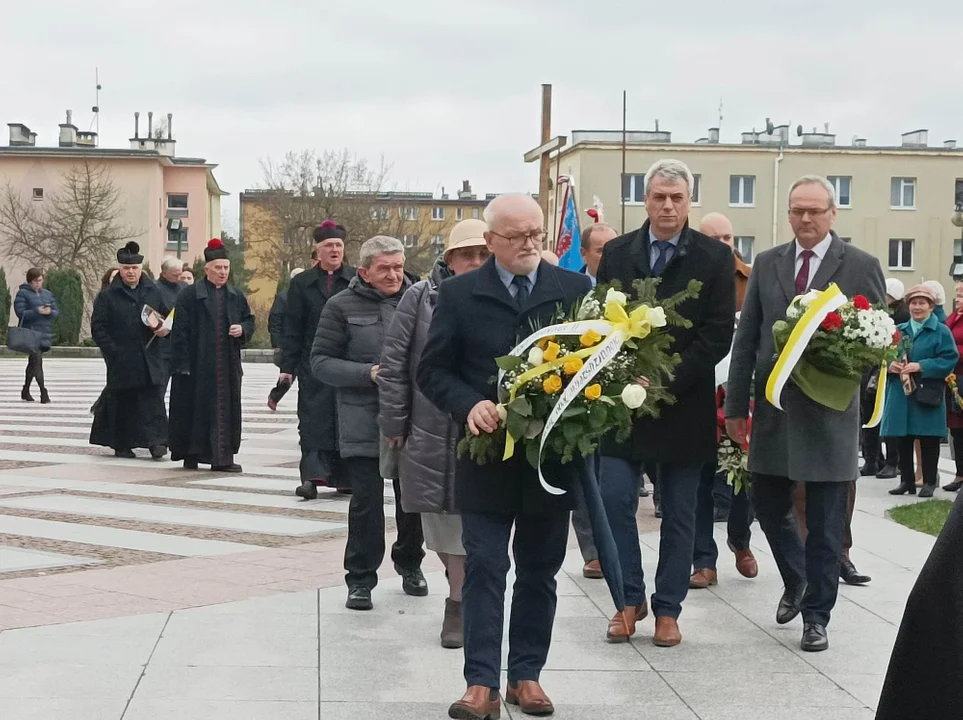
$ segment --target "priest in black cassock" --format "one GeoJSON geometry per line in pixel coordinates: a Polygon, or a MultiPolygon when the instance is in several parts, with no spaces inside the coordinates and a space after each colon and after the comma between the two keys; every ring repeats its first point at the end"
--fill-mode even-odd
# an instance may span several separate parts
{"type": "Polygon", "coordinates": [[[137,242],[130,241],[117,252],[118,272],[111,282],[101,290],[94,302],[91,324],[92,337],[100,349],[107,367],[107,387],[95,406],[89,443],[113,448],[117,457],[134,458],[133,448],[149,448],[153,459],[161,459],[167,454],[168,426],[164,400],[168,371],[160,340],[170,332],[160,325],[153,331],[144,321],[144,308],[151,308],[164,317],[169,311],[157,286],[142,270],[143,259],[137,242]]]}
{"type": "Polygon", "coordinates": [[[220,239],[212,239],[205,250],[205,278],[182,290],[176,304],[172,335],[172,374],[170,440],[172,460],[183,460],[185,469],[197,469],[199,463],[210,464],[213,471],[242,472],[242,467],[233,461],[241,442],[241,349],[255,333],[255,320],[245,296],[228,282],[230,267],[226,249],[220,239]]]}

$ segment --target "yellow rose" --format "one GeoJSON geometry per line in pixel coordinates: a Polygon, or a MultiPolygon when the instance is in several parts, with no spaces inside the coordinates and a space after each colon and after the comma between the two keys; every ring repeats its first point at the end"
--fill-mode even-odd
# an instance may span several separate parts
{"type": "Polygon", "coordinates": [[[602,394],[602,386],[597,383],[589,386],[585,389],[584,393],[587,399],[592,400],[596,400],[600,398],[602,394]]]}
{"type": "Polygon", "coordinates": [[[543,391],[547,394],[555,394],[561,391],[563,386],[563,383],[560,377],[556,375],[551,375],[543,381],[543,391]]]}
{"type": "Polygon", "coordinates": [[[565,363],[563,367],[563,371],[566,376],[576,375],[583,366],[583,361],[577,357],[570,357],[565,363]]]}
{"type": "Polygon", "coordinates": [[[600,334],[593,330],[589,330],[580,337],[580,344],[584,347],[588,348],[597,344],[601,341],[602,337],[600,334]]]}
{"type": "Polygon", "coordinates": [[[561,349],[559,344],[550,341],[543,353],[543,359],[547,362],[551,362],[557,359],[561,349]]]}
{"type": "Polygon", "coordinates": [[[550,336],[540,340],[536,343],[538,347],[544,351],[547,348],[548,344],[554,341],[554,336],[550,336]]]}

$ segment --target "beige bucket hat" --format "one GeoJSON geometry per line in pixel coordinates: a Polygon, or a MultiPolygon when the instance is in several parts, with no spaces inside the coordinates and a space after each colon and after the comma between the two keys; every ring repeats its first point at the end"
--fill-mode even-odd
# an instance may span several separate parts
{"type": "Polygon", "coordinates": [[[444,257],[444,261],[448,262],[452,250],[477,246],[488,246],[483,233],[488,231],[488,224],[479,219],[468,219],[460,221],[454,226],[446,239],[444,257]]]}

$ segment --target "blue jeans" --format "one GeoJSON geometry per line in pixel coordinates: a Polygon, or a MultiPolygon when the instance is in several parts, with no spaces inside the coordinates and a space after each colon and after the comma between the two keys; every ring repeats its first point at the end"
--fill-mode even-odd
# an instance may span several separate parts
{"type": "Polygon", "coordinates": [[[733,488],[729,486],[723,473],[717,473],[715,462],[704,465],[701,475],[697,498],[695,542],[692,563],[694,569],[716,569],[719,551],[713,536],[714,520],[714,508],[720,507],[729,511],[727,526],[729,542],[735,550],[748,550],[751,537],[750,527],[753,520],[753,513],[748,487],[744,486],[739,494],[733,494],[733,488]]]}
{"type": "MultiPolygon", "coordinates": [[[[663,518],[661,528],[659,559],[656,574],[656,591],[652,597],[652,611],[657,616],[677,618],[681,614],[682,602],[687,595],[695,534],[696,499],[702,465],[686,465],[660,463],[658,471],[663,518]]],[[[630,606],[641,605],[646,597],[642,558],[636,517],[640,477],[640,464],[603,455],[600,467],[600,480],[602,499],[619,553],[622,570],[626,604],[630,606]]]]}

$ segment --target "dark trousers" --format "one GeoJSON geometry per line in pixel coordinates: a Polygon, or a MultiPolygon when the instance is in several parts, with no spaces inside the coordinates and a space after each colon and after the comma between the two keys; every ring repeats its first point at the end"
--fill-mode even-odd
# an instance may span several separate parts
{"type": "MultiPolygon", "coordinates": [[[[842,540],[842,559],[849,560],[850,556],[850,551],[853,545],[852,520],[855,508],[857,489],[857,482],[854,480],[849,483],[846,511],[842,540]]],[[[805,543],[808,535],[806,520],[806,501],[807,485],[803,483],[795,483],[792,492],[793,511],[798,531],[803,542],[805,543]]]]}
{"type": "Polygon", "coordinates": [[[29,354],[25,374],[25,386],[28,390],[34,378],[36,379],[39,389],[45,389],[45,381],[42,357],[42,351],[36,351],[29,354]]]}
{"type": "Polygon", "coordinates": [[[464,629],[465,678],[469,686],[500,688],[501,647],[503,635],[506,579],[510,566],[508,547],[513,525],[515,530],[512,552],[515,564],[516,581],[514,585],[509,626],[508,681],[513,682],[529,680],[538,681],[549,651],[557,602],[555,579],[565,557],[570,513],[564,511],[541,516],[462,512],[463,542],[466,552],[462,609],[464,629]]]}
{"type": "MultiPolygon", "coordinates": [[[[898,441],[892,438],[883,440],[880,436],[880,426],[870,428],[861,429],[861,445],[864,462],[869,465],[875,465],[881,468],[885,466],[898,468],[900,456],[898,441]],[[885,453],[882,451],[885,443],[885,453]]],[[[868,417],[862,422],[868,422],[868,417]]]]}
{"type": "MultiPolygon", "coordinates": [[[[573,490],[576,506],[572,513],[572,523],[584,563],[597,560],[599,556],[595,545],[593,532],[587,508],[583,490],[581,484],[576,484],[573,490]]],[[[598,469],[600,461],[600,455],[596,453],[586,459],[583,472],[585,472],[590,482],[598,483],[598,469]]]]}
{"type": "Polygon", "coordinates": [[[727,523],[728,541],[735,550],[748,550],[750,544],[753,515],[749,486],[744,485],[738,494],[733,494],[733,489],[726,481],[725,474],[716,472],[716,463],[707,463],[701,474],[697,497],[695,540],[692,565],[696,569],[716,569],[718,557],[718,548],[713,536],[714,522],[714,510],[716,506],[725,507],[723,498],[727,499],[729,514],[727,523]],[[720,483],[725,487],[720,493],[720,483]]]}
{"type": "Polygon", "coordinates": [[[754,474],[752,479],[754,507],[760,524],[768,540],[784,584],[788,588],[795,588],[802,584],[808,586],[801,605],[804,621],[828,625],[838,592],[839,571],[850,486],[850,482],[813,482],[805,484],[805,505],[807,536],[804,544],[793,515],[793,482],[788,478],[768,475],[754,474]]]}
{"type": "Polygon", "coordinates": [[[338,452],[306,448],[302,446],[299,467],[300,477],[303,482],[308,481],[320,485],[342,489],[348,489],[352,486],[350,480],[342,470],[345,466],[338,452]]]}
{"type": "Polygon", "coordinates": [[[919,440],[921,447],[921,460],[923,480],[926,485],[936,486],[939,478],[939,472],[938,468],[941,438],[932,436],[928,437],[918,437],[899,437],[900,464],[899,466],[901,483],[915,485],[915,468],[914,441],[919,440]]]}
{"type": "Polygon", "coordinates": [[[963,479],[963,428],[954,428],[950,430],[952,438],[956,469],[956,476],[963,479]]]}
{"type": "MultiPolygon", "coordinates": [[[[683,465],[660,463],[657,471],[663,517],[661,527],[659,558],[656,575],[656,590],[652,597],[652,609],[655,615],[677,618],[681,613],[681,604],[687,595],[694,544],[696,500],[702,465],[683,465]]],[[[646,596],[642,560],[636,516],[640,478],[640,465],[618,458],[602,456],[600,470],[601,496],[619,553],[627,605],[641,605],[646,596]]]]}
{"type": "MultiPolygon", "coordinates": [[[[343,467],[352,489],[348,517],[348,537],[345,550],[344,565],[346,572],[346,583],[349,588],[361,586],[373,589],[378,583],[377,572],[385,557],[385,541],[384,480],[380,475],[378,458],[355,457],[346,459],[343,467]]],[[[405,513],[401,508],[399,487],[395,480],[395,514],[397,529],[397,539],[391,549],[391,560],[403,569],[418,569],[425,554],[423,548],[424,541],[420,515],[405,513]]]]}

